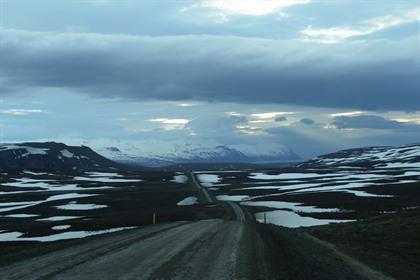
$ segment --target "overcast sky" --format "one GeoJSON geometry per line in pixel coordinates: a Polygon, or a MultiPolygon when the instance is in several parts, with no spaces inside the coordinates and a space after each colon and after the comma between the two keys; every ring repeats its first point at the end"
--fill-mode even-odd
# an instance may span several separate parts
{"type": "Polygon", "coordinates": [[[138,1],[97,0],[73,1],[1,0],[0,5],[0,137],[2,142],[47,139],[74,142],[86,140],[106,142],[137,141],[143,145],[159,140],[168,143],[190,143],[196,145],[239,145],[251,151],[256,147],[289,147],[304,158],[339,149],[370,145],[390,145],[420,142],[420,0],[382,1],[318,0],[236,1],[138,1]]]}

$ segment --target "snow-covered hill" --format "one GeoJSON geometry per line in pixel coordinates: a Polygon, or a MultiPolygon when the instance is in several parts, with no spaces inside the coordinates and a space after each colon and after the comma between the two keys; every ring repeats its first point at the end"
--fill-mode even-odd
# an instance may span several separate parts
{"type": "Polygon", "coordinates": [[[408,168],[413,167],[420,168],[420,144],[411,144],[413,145],[408,145],[392,147],[388,146],[372,147],[360,148],[344,150],[338,152],[320,156],[298,165],[300,167],[306,168],[321,167],[365,167],[388,168],[408,168]]]}
{"type": "Polygon", "coordinates": [[[120,165],[96,153],[88,147],[82,146],[70,146],[60,143],[50,142],[40,143],[22,143],[0,144],[0,169],[6,170],[17,169],[57,170],[97,170],[114,169],[120,167],[120,165]]]}
{"type": "Polygon", "coordinates": [[[147,147],[139,144],[126,142],[122,143],[114,143],[114,145],[106,145],[90,142],[88,145],[97,152],[105,157],[118,162],[154,167],[158,167],[182,163],[260,163],[277,162],[296,161],[300,158],[292,151],[284,147],[277,147],[270,150],[266,147],[262,148],[257,146],[252,150],[247,147],[231,147],[222,145],[210,146],[204,146],[189,144],[168,144],[160,142],[161,145],[152,146],[152,150],[149,145],[147,147]]]}

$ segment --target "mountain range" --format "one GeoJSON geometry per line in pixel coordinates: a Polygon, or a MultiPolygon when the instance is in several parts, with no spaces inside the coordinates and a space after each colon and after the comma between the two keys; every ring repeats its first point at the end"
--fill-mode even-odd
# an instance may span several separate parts
{"type": "Polygon", "coordinates": [[[234,163],[261,164],[274,163],[295,162],[300,160],[300,157],[291,150],[286,148],[282,148],[275,151],[256,152],[252,153],[235,148],[223,145],[213,146],[215,147],[196,146],[188,145],[174,145],[171,150],[167,150],[156,148],[156,151],[152,152],[143,150],[142,147],[137,147],[133,145],[122,145],[117,147],[113,146],[93,146],[92,148],[101,155],[117,162],[132,165],[142,165],[150,167],[162,167],[171,165],[186,164],[188,165],[196,163],[204,164],[223,163],[234,163]]]}
{"type": "MultiPolygon", "coordinates": [[[[18,169],[57,170],[69,171],[84,170],[101,170],[124,169],[134,166],[138,169],[152,167],[159,168],[163,167],[170,170],[206,168],[217,169],[260,168],[270,163],[269,167],[283,167],[285,162],[294,162],[299,157],[290,150],[284,149],[270,155],[264,154],[247,154],[236,149],[225,146],[217,146],[213,148],[195,147],[176,149],[171,153],[139,155],[135,153],[135,149],[123,151],[117,147],[92,148],[85,146],[72,146],[54,142],[29,142],[23,143],[0,144],[0,170],[18,169]]],[[[420,168],[420,143],[400,146],[386,146],[355,148],[319,156],[310,160],[300,163],[297,167],[306,168],[352,167],[357,168],[420,168]]]]}

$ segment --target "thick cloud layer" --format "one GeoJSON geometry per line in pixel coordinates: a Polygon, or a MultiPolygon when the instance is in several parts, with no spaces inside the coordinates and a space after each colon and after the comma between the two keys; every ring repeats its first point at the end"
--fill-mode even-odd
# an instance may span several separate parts
{"type": "Polygon", "coordinates": [[[419,65],[416,59],[416,38],[405,39],[398,42],[386,40],[330,45],[323,45],[304,42],[222,36],[195,36],[157,37],[63,33],[59,34],[30,32],[2,29],[0,34],[2,41],[0,48],[0,85],[3,94],[19,93],[31,88],[57,88],[68,91],[75,91],[94,96],[130,99],[183,100],[187,99],[209,101],[245,103],[274,103],[322,107],[397,110],[420,110],[420,96],[419,65]]]}
{"type": "Polygon", "coordinates": [[[404,123],[392,120],[387,119],[381,116],[371,115],[361,115],[359,116],[343,116],[335,117],[332,123],[335,126],[340,129],[361,129],[365,128],[370,129],[411,129],[415,128],[420,129],[420,125],[409,123],[404,123]]]}
{"type": "Polygon", "coordinates": [[[301,123],[307,125],[312,125],[316,122],[313,120],[308,118],[304,118],[300,120],[301,123]]]}

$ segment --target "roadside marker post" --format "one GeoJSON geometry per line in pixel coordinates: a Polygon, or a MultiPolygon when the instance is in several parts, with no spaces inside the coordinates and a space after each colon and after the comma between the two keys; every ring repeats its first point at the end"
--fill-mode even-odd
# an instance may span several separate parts
{"type": "Polygon", "coordinates": [[[156,213],[154,211],[152,221],[153,225],[155,225],[157,221],[156,217],[156,213]]]}
{"type": "Polygon", "coordinates": [[[264,224],[266,224],[266,213],[264,213],[264,224]]]}

